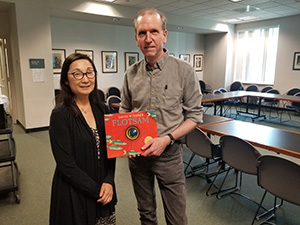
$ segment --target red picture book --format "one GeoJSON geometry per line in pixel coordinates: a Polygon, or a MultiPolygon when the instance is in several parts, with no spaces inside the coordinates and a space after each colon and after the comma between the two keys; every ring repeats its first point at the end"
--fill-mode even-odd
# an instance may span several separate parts
{"type": "Polygon", "coordinates": [[[139,112],[120,113],[112,114],[105,114],[104,117],[105,121],[106,139],[107,152],[108,158],[112,158],[142,153],[141,147],[146,143],[153,138],[157,137],[157,129],[156,116],[155,111],[143,111],[139,112]]]}

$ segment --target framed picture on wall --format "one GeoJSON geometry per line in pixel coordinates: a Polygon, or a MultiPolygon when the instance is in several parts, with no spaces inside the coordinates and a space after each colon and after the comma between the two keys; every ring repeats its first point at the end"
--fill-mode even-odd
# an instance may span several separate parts
{"type": "Polygon", "coordinates": [[[125,70],[127,70],[127,68],[131,65],[135,63],[139,60],[139,53],[137,52],[125,52],[125,70]]]}
{"type": "Polygon", "coordinates": [[[84,54],[88,56],[93,60],[94,60],[94,55],[93,50],[81,50],[77,49],[76,48],[75,53],[79,53],[84,54]]]}
{"type": "Polygon", "coordinates": [[[187,62],[190,62],[190,54],[179,54],[179,58],[187,62]]]}
{"type": "Polygon", "coordinates": [[[203,55],[201,54],[195,54],[194,57],[193,64],[195,71],[202,71],[203,69],[203,55]]]}
{"type": "Polygon", "coordinates": [[[58,74],[56,73],[61,73],[62,66],[64,61],[66,57],[66,50],[64,49],[52,49],[52,55],[53,69],[53,73],[58,74]]]}
{"type": "Polygon", "coordinates": [[[300,70],[300,52],[295,52],[294,54],[293,69],[294,70],[300,70]]]}
{"type": "Polygon", "coordinates": [[[105,73],[117,73],[117,51],[103,51],[101,52],[102,60],[102,72],[105,73]]]}

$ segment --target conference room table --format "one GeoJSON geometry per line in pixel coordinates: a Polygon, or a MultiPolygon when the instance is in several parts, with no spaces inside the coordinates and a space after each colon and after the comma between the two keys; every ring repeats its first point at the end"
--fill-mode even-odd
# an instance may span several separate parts
{"type": "MultiPolygon", "coordinates": [[[[239,113],[244,113],[254,115],[253,119],[264,117],[265,119],[265,115],[261,115],[262,100],[265,99],[269,99],[280,100],[288,102],[300,102],[300,97],[298,96],[282,95],[278,94],[266,93],[250,91],[233,91],[231,92],[227,92],[215,94],[211,93],[203,95],[202,100],[203,103],[214,102],[220,102],[220,114],[222,117],[223,111],[223,107],[224,101],[231,99],[236,99],[247,98],[246,106],[246,110],[244,111],[239,111],[239,113]],[[258,100],[257,108],[258,106],[258,112],[254,114],[255,113],[250,113],[248,110],[249,102],[248,104],[249,97],[256,97],[258,100]]],[[[279,109],[284,110],[284,107],[279,109]]]]}
{"type": "Polygon", "coordinates": [[[249,142],[255,146],[279,153],[280,153],[298,158],[300,158],[300,132],[296,132],[285,130],[263,125],[241,121],[235,120],[225,120],[222,122],[212,123],[204,123],[197,126],[202,130],[207,133],[220,136],[225,135],[232,135],[240,138],[245,140],[249,142]]]}

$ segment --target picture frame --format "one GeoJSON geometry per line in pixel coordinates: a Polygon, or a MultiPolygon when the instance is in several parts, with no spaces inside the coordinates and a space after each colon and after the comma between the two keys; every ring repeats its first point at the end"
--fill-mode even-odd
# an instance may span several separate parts
{"type": "Polygon", "coordinates": [[[125,52],[125,72],[129,66],[135,63],[139,60],[139,53],[137,52],[125,52]]]}
{"type": "Polygon", "coordinates": [[[52,61],[53,69],[53,73],[58,74],[62,73],[61,72],[62,67],[63,63],[66,58],[66,50],[64,49],[52,49],[52,61]]]}
{"type": "Polygon", "coordinates": [[[94,61],[94,54],[93,50],[85,50],[77,49],[76,48],[75,53],[79,53],[84,54],[88,56],[94,61]]]}
{"type": "Polygon", "coordinates": [[[117,61],[117,51],[101,51],[102,61],[102,72],[105,73],[117,73],[118,70],[116,69],[118,68],[117,61]]]}
{"type": "Polygon", "coordinates": [[[179,54],[179,58],[187,62],[190,62],[190,54],[179,54]]]}
{"type": "Polygon", "coordinates": [[[203,71],[203,54],[195,54],[194,57],[193,64],[195,71],[200,72],[198,71],[203,71]]]}
{"type": "Polygon", "coordinates": [[[300,52],[296,52],[294,53],[293,66],[293,70],[300,70],[300,52]]]}

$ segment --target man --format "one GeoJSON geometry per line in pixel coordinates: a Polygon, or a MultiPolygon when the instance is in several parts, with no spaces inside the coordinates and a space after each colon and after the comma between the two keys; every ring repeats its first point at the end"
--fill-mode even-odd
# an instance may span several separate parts
{"type": "Polygon", "coordinates": [[[183,164],[182,159],[182,149],[179,141],[182,137],[195,128],[198,123],[202,122],[202,112],[201,101],[202,95],[200,89],[199,82],[192,67],[187,63],[179,59],[169,56],[168,51],[162,47],[167,42],[166,17],[154,9],[146,9],[140,11],[134,21],[135,31],[135,37],[137,45],[144,54],[144,59],[129,67],[125,74],[124,82],[121,96],[122,100],[120,110],[120,112],[155,110],[156,112],[158,131],[158,137],[151,140],[141,148],[147,150],[140,156],[129,158],[129,166],[140,215],[141,224],[157,224],[155,195],[154,186],[154,177],[157,179],[163,201],[165,213],[165,217],[167,224],[178,225],[183,225],[187,224],[186,212],[185,181],[183,164]]]}

